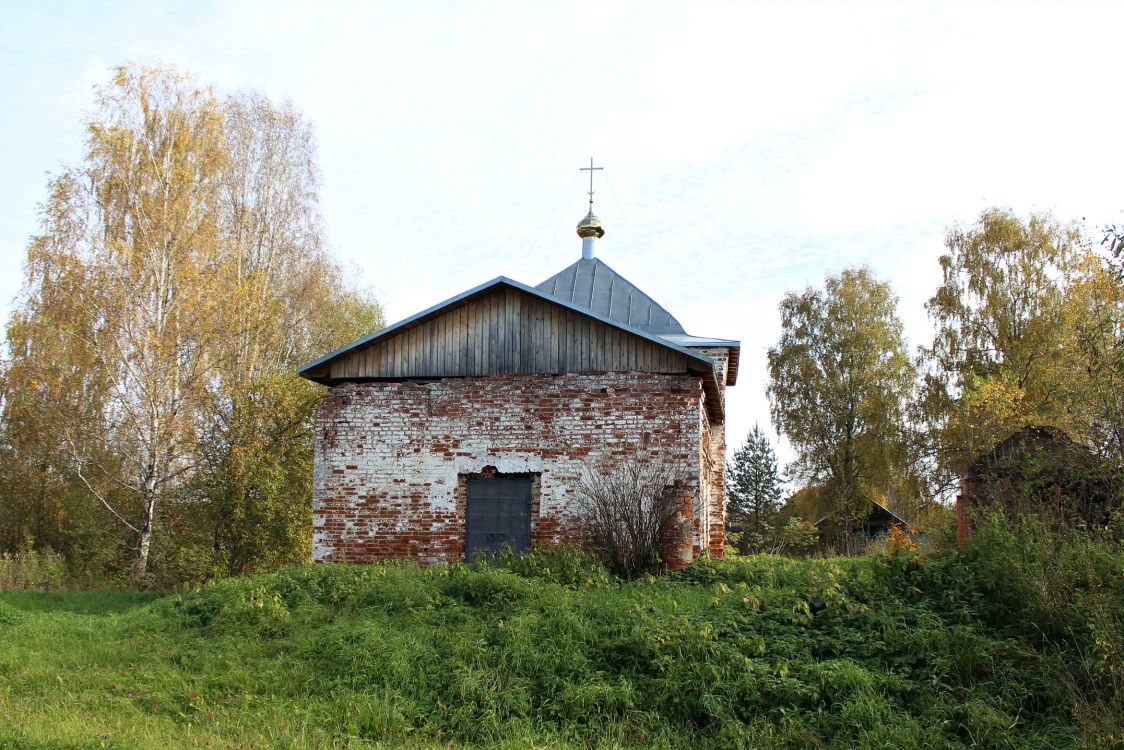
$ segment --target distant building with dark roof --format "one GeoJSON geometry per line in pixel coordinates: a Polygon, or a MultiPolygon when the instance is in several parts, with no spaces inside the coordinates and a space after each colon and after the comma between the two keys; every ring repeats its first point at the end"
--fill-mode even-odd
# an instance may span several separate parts
{"type": "Polygon", "coordinates": [[[1034,514],[1048,523],[1069,526],[1080,524],[1095,526],[1106,524],[1109,509],[1121,507],[1124,496],[1124,482],[1118,465],[1104,460],[1088,448],[1074,441],[1060,429],[1048,426],[1027,426],[1010,435],[972,463],[962,477],[961,491],[956,500],[957,532],[958,543],[964,544],[971,535],[973,515],[991,508],[999,508],[1009,515],[1034,514]]]}
{"type": "MultiPolygon", "coordinates": [[[[887,535],[893,526],[898,526],[907,533],[913,534],[912,525],[902,518],[877,502],[872,502],[870,512],[851,528],[847,533],[874,539],[887,535]]],[[[828,516],[815,521],[814,526],[820,528],[833,523],[833,519],[828,516]]]]}
{"type": "Polygon", "coordinates": [[[576,486],[589,468],[629,460],[670,469],[682,479],[678,486],[680,532],[667,540],[662,555],[669,568],[684,565],[700,554],[725,555],[725,389],[736,382],[740,346],[738,341],[689,335],[667,310],[595,256],[596,241],[606,233],[591,209],[577,228],[583,243],[582,258],[534,288],[500,276],[316,360],[301,369],[301,376],[328,386],[315,421],[313,556],[316,561],[366,562],[391,557],[409,557],[424,562],[454,562],[510,547],[519,552],[535,541],[550,544],[577,543],[581,525],[574,508],[576,486]]]}

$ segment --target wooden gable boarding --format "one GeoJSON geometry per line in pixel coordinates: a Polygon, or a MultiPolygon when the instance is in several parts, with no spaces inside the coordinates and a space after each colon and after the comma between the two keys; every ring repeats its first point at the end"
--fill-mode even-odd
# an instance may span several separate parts
{"type": "Polygon", "coordinates": [[[592,314],[506,279],[498,279],[341,349],[302,368],[302,376],[327,385],[346,381],[419,379],[510,374],[633,371],[702,376],[710,419],[722,422],[722,405],[712,362],[705,356],[592,314]]]}

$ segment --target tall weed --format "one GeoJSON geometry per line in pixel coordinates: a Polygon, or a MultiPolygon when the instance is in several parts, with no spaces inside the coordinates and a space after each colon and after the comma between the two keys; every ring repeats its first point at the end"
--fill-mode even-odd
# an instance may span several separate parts
{"type": "Polygon", "coordinates": [[[1068,688],[1075,716],[1099,746],[1124,746],[1124,546],[1113,528],[1096,532],[1076,528],[1060,531],[1029,515],[1010,517],[995,511],[982,517],[961,559],[982,619],[991,627],[1030,644],[1047,656],[1046,669],[1068,688]]]}

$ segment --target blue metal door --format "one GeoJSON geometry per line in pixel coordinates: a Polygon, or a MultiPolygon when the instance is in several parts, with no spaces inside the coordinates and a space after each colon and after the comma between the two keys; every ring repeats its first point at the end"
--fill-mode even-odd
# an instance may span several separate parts
{"type": "Polygon", "coordinates": [[[532,478],[476,478],[467,480],[466,559],[471,561],[481,554],[499,553],[508,548],[519,554],[530,547],[531,521],[531,500],[532,478]]]}

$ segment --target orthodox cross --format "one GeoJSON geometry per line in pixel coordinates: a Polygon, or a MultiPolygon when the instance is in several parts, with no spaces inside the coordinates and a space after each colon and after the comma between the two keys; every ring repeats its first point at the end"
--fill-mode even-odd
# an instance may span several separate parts
{"type": "Polygon", "coordinates": [[[593,186],[593,181],[594,171],[599,171],[603,170],[603,167],[595,167],[593,158],[591,156],[589,168],[583,167],[578,171],[590,171],[590,187],[588,192],[589,198],[590,211],[592,212],[593,198],[594,193],[593,186]]]}

